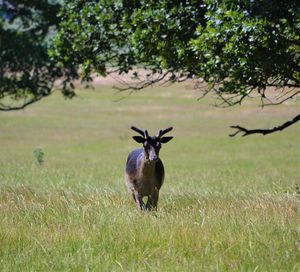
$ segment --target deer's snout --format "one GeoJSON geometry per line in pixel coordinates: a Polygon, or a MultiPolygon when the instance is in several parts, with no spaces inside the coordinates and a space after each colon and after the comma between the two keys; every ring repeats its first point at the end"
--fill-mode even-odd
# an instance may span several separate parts
{"type": "Polygon", "coordinates": [[[149,157],[150,162],[151,161],[155,161],[158,160],[158,156],[155,154],[150,154],[149,157]]]}
{"type": "Polygon", "coordinates": [[[156,150],[155,147],[154,147],[150,145],[148,148],[148,157],[149,161],[155,161],[159,159],[159,154],[158,156],[159,150],[156,150]]]}

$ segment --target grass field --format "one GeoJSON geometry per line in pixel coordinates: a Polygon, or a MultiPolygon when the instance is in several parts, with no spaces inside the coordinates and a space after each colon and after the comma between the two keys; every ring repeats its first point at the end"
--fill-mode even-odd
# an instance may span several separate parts
{"type": "Polygon", "coordinates": [[[0,271],[300,271],[300,188],[300,155],[299,124],[279,133],[267,136],[229,137],[230,125],[239,124],[249,128],[271,127],[291,118],[299,112],[299,101],[292,101],[287,104],[263,109],[258,107],[258,101],[252,100],[239,107],[228,109],[218,109],[211,106],[212,98],[197,101],[198,92],[180,86],[148,89],[117,102],[121,95],[115,95],[111,87],[99,86],[94,90],[79,90],[76,99],[66,101],[57,94],[23,111],[0,113],[0,271]],[[138,146],[130,137],[135,134],[128,128],[132,125],[148,129],[154,134],[158,129],[173,125],[175,139],[162,147],[161,155],[166,171],[165,183],[162,188],[157,212],[138,212],[124,182],[124,168],[127,154],[138,146]],[[40,147],[44,153],[44,163],[38,166],[32,151],[40,147]]]}

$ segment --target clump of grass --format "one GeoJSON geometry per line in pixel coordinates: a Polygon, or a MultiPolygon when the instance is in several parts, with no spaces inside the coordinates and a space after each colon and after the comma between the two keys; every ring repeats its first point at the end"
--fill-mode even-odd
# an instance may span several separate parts
{"type": "Polygon", "coordinates": [[[33,155],[35,159],[35,164],[38,166],[42,166],[44,163],[44,152],[42,148],[38,147],[33,150],[33,155]]]}

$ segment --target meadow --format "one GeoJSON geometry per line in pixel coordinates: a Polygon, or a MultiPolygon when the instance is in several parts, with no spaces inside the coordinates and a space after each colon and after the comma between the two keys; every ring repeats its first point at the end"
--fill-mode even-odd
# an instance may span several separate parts
{"type": "Polygon", "coordinates": [[[183,85],[177,86],[149,88],[120,100],[126,94],[118,93],[109,86],[98,86],[93,90],[77,89],[78,96],[71,100],[64,100],[58,93],[22,111],[0,113],[0,271],[300,271],[300,136],[299,123],[280,133],[275,133],[267,136],[227,137],[232,131],[229,126],[238,124],[249,128],[272,127],[290,119],[299,112],[299,101],[292,101],[280,106],[260,108],[256,99],[248,100],[243,106],[226,109],[215,108],[211,97],[198,101],[199,93],[183,85]],[[135,133],[129,129],[131,125],[148,129],[152,135],[162,128],[173,126],[173,140],[163,146],[160,155],[165,165],[166,177],[160,195],[158,212],[142,212],[138,211],[124,183],[124,170],[127,154],[133,149],[139,147],[131,138],[135,133]],[[44,153],[43,162],[39,163],[33,152],[39,148],[44,153]]]}

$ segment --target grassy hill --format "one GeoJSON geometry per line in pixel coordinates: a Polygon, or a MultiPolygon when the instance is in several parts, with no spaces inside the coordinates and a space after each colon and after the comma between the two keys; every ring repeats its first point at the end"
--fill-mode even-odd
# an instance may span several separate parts
{"type": "Polygon", "coordinates": [[[244,106],[227,109],[221,109],[210,106],[213,98],[197,101],[198,93],[183,86],[172,86],[168,88],[150,88],[120,100],[124,94],[115,92],[110,86],[98,86],[93,90],[78,90],[78,96],[72,100],[64,100],[57,94],[23,111],[0,113],[0,271],[271,271],[300,271],[300,234],[299,225],[300,203],[300,155],[299,124],[282,132],[267,136],[229,137],[230,125],[239,124],[249,128],[272,127],[295,116],[299,110],[299,100],[278,106],[261,109],[255,99],[246,102],[244,106]],[[164,163],[166,174],[165,182],[161,190],[158,212],[138,212],[124,182],[124,170],[127,154],[138,145],[130,138],[135,133],[129,129],[131,125],[146,128],[154,135],[158,129],[172,125],[174,140],[163,146],[160,156],[164,163]],[[40,166],[32,152],[38,148],[42,149],[44,162],[40,166]]]}

